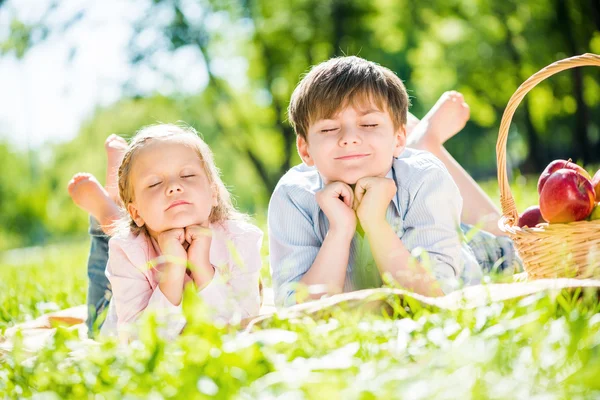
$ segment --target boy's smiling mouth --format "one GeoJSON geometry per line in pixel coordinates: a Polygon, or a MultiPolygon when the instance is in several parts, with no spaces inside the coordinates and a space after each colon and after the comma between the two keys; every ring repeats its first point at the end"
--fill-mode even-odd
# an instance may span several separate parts
{"type": "Polygon", "coordinates": [[[360,159],[368,156],[371,154],[358,153],[356,154],[352,154],[335,158],[335,160],[351,160],[360,159]]]}

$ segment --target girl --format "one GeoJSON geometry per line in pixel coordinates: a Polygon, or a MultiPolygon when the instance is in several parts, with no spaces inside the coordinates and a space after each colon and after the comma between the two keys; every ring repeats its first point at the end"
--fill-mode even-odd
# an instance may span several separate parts
{"type": "Polygon", "coordinates": [[[107,316],[101,330],[102,335],[118,335],[123,339],[128,338],[131,324],[147,311],[156,310],[170,328],[166,335],[171,337],[179,333],[185,324],[181,308],[182,293],[185,285],[192,284],[199,294],[214,312],[215,317],[225,320],[248,317],[258,314],[260,303],[259,289],[260,253],[262,238],[261,230],[245,221],[245,217],[234,209],[229,194],[220,178],[210,149],[191,128],[162,124],[142,129],[130,142],[118,172],[118,185],[120,200],[126,211],[116,235],[109,241],[109,256],[106,273],[112,288],[112,295],[107,316]]]}

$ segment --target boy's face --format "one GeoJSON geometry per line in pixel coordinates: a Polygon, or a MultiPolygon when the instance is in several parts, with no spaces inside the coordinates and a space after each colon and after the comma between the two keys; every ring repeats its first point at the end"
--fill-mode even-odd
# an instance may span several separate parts
{"type": "Polygon", "coordinates": [[[349,184],[354,184],[362,177],[384,177],[390,169],[393,161],[393,157],[399,156],[405,146],[406,134],[404,126],[395,130],[393,122],[387,110],[381,110],[371,102],[357,106],[350,105],[340,110],[338,114],[328,119],[317,120],[309,126],[306,140],[298,135],[297,140],[297,146],[300,155],[305,164],[316,167],[326,184],[336,181],[340,181],[349,184]]]}

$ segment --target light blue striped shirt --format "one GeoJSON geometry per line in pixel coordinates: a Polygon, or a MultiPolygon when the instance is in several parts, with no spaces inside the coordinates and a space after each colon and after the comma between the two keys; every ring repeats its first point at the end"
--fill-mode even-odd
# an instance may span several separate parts
{"type": "MultiPolygon", "coordinates": [[[[397,192],[387,210],[386,218],[406,247],[422,263],[429,266],[445,294],[459,286],[459,278],[468,284],[477,283],[483,274],[471,249],[461,240],[460,221],[462,201],[458,188],[442,163],[430,153],[406,148],[398,158],[394,158],[392,166],[386,177],[393,179],[397,186],[397,192]]],[[[295,291],[297,283],[313,264],[328,231],[329,221],[317,204],[315,193],[324,187],[324,183],[316,168],[301,164],[288,171],[280,180],[271,198],[268,213],[268,223],[270,246],[270,261],[276,304],[288,306],[295,304],[295,291]]],[[[372,258],[367,242],[356,232],[351,244],[344,288],[346,292],[365,288],[381,286],[381,278],[372,258]]]]}

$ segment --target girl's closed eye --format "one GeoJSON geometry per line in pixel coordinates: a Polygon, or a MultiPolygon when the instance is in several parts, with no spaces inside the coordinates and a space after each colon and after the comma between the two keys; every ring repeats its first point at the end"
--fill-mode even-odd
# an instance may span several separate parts
{"type": "Polygon", "coordinates": [[[150,188],[156,187],[162,183],[160,180],[159,182],[157,182],[153,183],[148,186],[150,188]]]}

